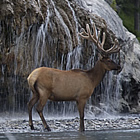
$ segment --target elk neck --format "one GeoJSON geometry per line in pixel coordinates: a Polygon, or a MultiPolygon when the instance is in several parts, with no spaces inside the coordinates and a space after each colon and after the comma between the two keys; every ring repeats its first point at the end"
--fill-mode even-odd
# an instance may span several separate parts
{"type": "Polygon", "coordinates": [[[106,72],[106,70],[102,64],[103,63],[99,60],[98,60],[94,67],[94,68],[91,69],[87,71],[87,73],[93,83],[95,87],[98,86],[98,85],[102,80],[106,72]]]}

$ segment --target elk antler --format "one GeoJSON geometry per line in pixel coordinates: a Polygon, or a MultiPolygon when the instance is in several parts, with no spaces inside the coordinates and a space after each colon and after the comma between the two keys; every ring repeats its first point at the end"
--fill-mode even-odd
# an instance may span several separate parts
{"type": "Polygon", "coordinates": [[[96,34],[96,28],[94,22],[93,25],[93,35],[92,35],[88,24],[86,24],[86,28],[87,32],[82,28],[82,32],[78,34],[85,39],[91,40],[97,45],[98,51],[102,54],[100,55],[107,56],[111,54],[119,52],[120,49],[119,44],[117,39],[114,40],[114,44],[113,47],[109,48],[111,49],[106,50],[103,48],[105,41],[105,32],[103,32],[103,35],[102,42],[99,42],[100,36],[100,31],[98,31],[98,37],[96,34]]]}

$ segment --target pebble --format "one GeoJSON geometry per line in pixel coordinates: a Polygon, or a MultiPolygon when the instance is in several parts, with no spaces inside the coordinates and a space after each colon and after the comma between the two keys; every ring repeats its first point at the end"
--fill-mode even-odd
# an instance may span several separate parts
{"type": "MultiPolygon", "coordinates": [[[[105,130],[112,129],[116,130],[125,129],[140,129],[140,118],[138,117],[129,117],[131,118],[125,117],[127,118],[123,117],[125,118],[118,118],[110,119],[112,118],[104,119],[96,119],[98,118],[92,119],[86,119],[84,120],[85,124],[85,129],[88,130],[105,130]]],[[[14,133],[18,132],[16,133],[22,132],[20,133],[27,132],[46,132],[46,130],[44,130],[42,123],[39,119],[39,121],[33,120],[34,125],[35,129],[36,130],[30,130],[30,128],[28,124],[28,120],[24,120],[26,119],[22,120],[7,120],[0,122],[0,133],[4,133],[6,132],[11,133],[15,132],[14,133]]],[[[47,122],[53,132],[70,131],[78,131],[79,127],[79,119],[77,118],[73,119],[69,119],[57,120],[47,120],[47,122]]]]}

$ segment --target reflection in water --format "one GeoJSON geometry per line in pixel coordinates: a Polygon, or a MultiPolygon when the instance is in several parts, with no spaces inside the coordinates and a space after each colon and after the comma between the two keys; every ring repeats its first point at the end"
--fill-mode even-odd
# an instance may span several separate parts
{"type": "Polygon", "coordinates": [[[140,138],[140,130],[138,129],[135,130],[118,130],[100,131],[87,131],[83,133],[79,132],[72,132],[74,131],[66,132],[55,132],[37,133],[15,133],[11,134],[5,133],[7,134],[1,133],[0,135],[0,139],[7,140],[8,137],[8,140],[41,140],[45,139],[50,140],[83,140],[123,140],[139,140],[140,138]]]}

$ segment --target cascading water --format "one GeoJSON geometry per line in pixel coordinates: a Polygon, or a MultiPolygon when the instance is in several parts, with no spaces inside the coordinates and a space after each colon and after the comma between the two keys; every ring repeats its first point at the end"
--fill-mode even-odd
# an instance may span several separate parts
{"type": "MultiPolygon", "coordinates": [[[[10,111],[13,110],[13,112],[27,110],[26,104],[29,99],[31,93],[28,88],[26,77],[32,70],[38,67],[44,66],[67,70],[77,68],[84,69],[88,69],[92,68],[97,60],[96,47],[93,43],[85,41],[83,45],[78,35],[78,31],[80,30],[81,26],[76,16],[76,14],[71,4],[68,0],[65,0],[65,3],[67,3],[67,7],[66,7],[71,14],[71,17],[70,17],[62,10],[56,5],[55,1],[51,0],[47,6],[46,17],[45,22],[41,24],[33,24],[29,26],[28,30],[25,31],[24,23],[26,22],[23,16],[22,21],[22,30],[20,35],[15,35],[15,43],[12,49],[14,53],[13,58],[14,67],[13,70],[13,77],[8,77],[5,73],[6,69],[4,64],[2,64],[2,72],[1,83],[3,84],[10,85],[8,89],[5,91],[1,89],[0,92],[6,92],[8,100],[6,102],[6,107],[2,110],[4,111],[9,109],[10,111]],[[73,19],[67,20],[68,18],[72,18],[73,19]],[[74,27],[73,31],[71,27],[74,27]]],[[[110,71],[105,77],[103,81],[92,96],[87,103],[86,110],[86,114],[94,114],[94,108],[93,104],[98,106],[101,112],[103,110],[108,112],[112,112],[116,106],[114,102],[118,96],[119,92],[116,87],[113,86],[115,82],[119,84],[118,80],[117,81],[113,81],[114,74],[110,71]],[[100,92],[101,94],[97,93],[100,92]]],[[[45,107],[46,116],[51,115],[66,116],[75,115],[77,112],[77,108],[75,102],[54,102],[48,101],[45,107]]],[[[38,0],[39,8],[40,6],[40,1],[38,0]]],[[[93,22],[90,18],[91,24],[93,22]]]]}
{"type": "MultiPolygon", "coordinates": [[[[65,30],[66,35],[67,33],[68,39],[69,37],[68,44],[69,44],[68,47],[69,52],[67,53],[66,60],[65,60],[64,59],[65,54],[62,54],[61,59],[60,66],[61,67],[57,66],[58,69],[63,69],[63,67],[64,63],[66,63],[66,68],[64,69],[68,70],[74,68],[78,68],[80,67],[81,51],[81,46],[78,45],[75,49],[72,49],[72,44],[71,40],[72,41],[69,28],[68,28],[59,12],[58,11],[55,7],[54,2],[51,0],[51,2],[53,6],[55,13],[59,19],[61,23],[65,30]],[[63,61],[65,61],[67,61],[65,62],[63,61]]],[[[47,111],[45,111],[50,113],[48,114],[54,115],[52,114],[61,115],[63,114],[63,116],[68,115],[69,115],[73,116],[76,111],[76,104],[73,102],[61,102],[55,103],[49,102],[51,103],[47,103],[52,105],[48,105],[46,108],[47,111]]],[[[78,44],[80,44],[80,41],[78,35],[78,23],[76,18],[75,13],[71,6],[70,7],[69,1],[65,1],[67,2],[69,7],[72,12],[75,23],[76,30],[77,36],[76,36],[78,39],[78,44]]],[[[52,67],[54,67],[53,65],[52,67]]]]}

